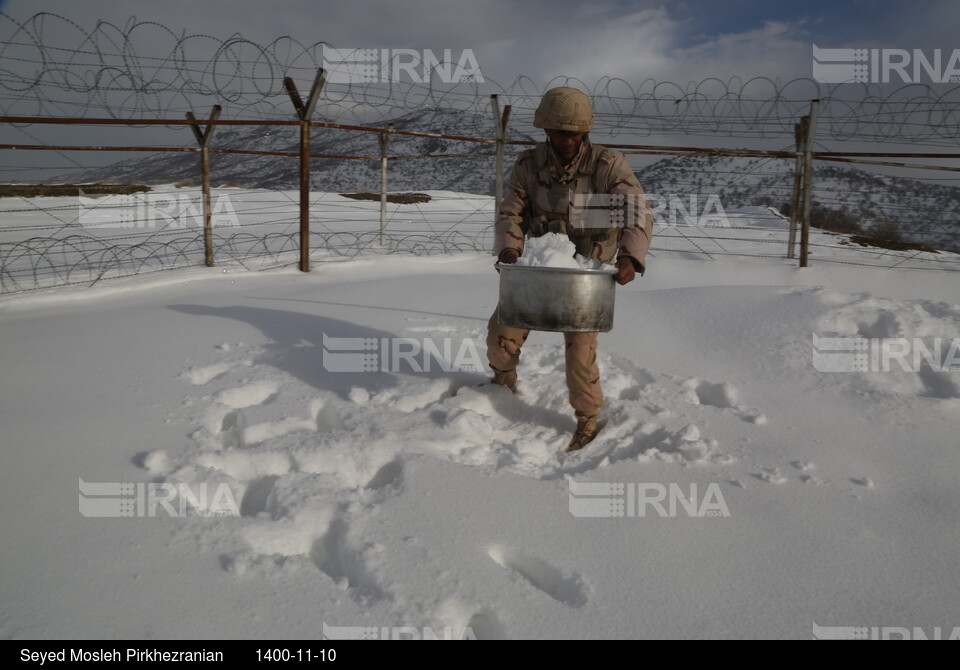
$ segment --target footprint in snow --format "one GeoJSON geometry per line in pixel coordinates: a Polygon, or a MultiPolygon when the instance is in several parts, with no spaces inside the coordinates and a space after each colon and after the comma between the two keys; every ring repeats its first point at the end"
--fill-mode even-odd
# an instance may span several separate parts
{"type": "Polygon", "coordinates": [[[275,382],[268,380],[260,380],[235,388],[225,389],[217,394],[216,399],[219,403],[235,409],[245,408],[265,403],[273,398],[279,390],[279,385],[275,382]]]}
{"type": "Polygon", "coordinates": [[[223,449],[240,448],[244,448],[245,444],[244,435],[246,424],[243,414],[240,410],[235,410],[227,413],[223,418],[221,424],[220,439],[223,449]]]}
{"type": "Polygon", "coordinates": [[[825,485],[829,483],[829,481],[813,475],[807,474],[800,475],[800,479],[803,483],[814,486],[821,486],[825,485]]]}
{"type": "Polygon", "coordinates": [[[684,381],[683,386],[686,390],[686,400],[694,405],[702,405],[715,407],[722,410],[730,410],[745,421],[759,425],[767,424],[768,419],[765,415],[756,410],[748,408],[740,403],[738,390],[731,383],[712,383],[695,377],[684,381]]]}
{"type": "Polygon", "coordinates": [[[240,507],[240,515],[246,517],[253,517],[266,510],[268,497],[279,477],[275,475],[269,475],[257,478],[249,482],[241,500],[240,507]]]}
{"type": "Polygon", "coordinates": [[[466,627],[473,634],[473,638],[477,640],[504,640],[508,638],[504,627],[492,611],[487,608],[484,608],[473,615],[469,620],[466,627]]]}
{"type": "Polygon", "coordinates": [[[758,473],[753,473],[752,476],[762,481],[765,481],[772,484],[782,484],[787,482],[788,480],[780,474],[779,468],[774,467],[765,467],[758,473]]]}
{"type": "Polygon", "coordinates": [[[310,551],[310,557],[315,566],[332,579],[340,589],[349,591],[354,600],[363,604],[369,604],[383,599],[387,595],[367,570],[365,556],[369,548],[362,549],[353,545],[348,539],[349,527],[342,518],[334,518],[325,534],[314,541],[310,551]]]}
{"type": "Polygon", "coordinates": [[[398,459],[387,463],[378,469],[378,470],[366,485],[366,489],[377,490],[397,485],[401,480],[403,472],[403,465],[398,459]]]}
{"type": "Polygon", "coordinates": [[[533,586],[560,603],[575,608],[583,606],[587,602],[586,587],[580,576],[575,573],[566,577],[561,570],[543,560],[512,548],[496,544],[488,550],[490,557],[501,566],[510,570],[533,586]]]}

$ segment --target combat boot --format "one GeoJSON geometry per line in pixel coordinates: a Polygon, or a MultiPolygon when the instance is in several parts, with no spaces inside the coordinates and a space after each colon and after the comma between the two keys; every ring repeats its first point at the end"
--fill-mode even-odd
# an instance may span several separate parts
{"type": "Polygon", "coordinates": [[[518,377],[515,369],[502,371],[495,368],[492,368],[495,374],[491,382],[494,384],[505,386],[510,389],[513,393],[517,393],[517,387],[518,377]]]}
{"type": "Polygon", "coordinates": [[[599,413],[588,416],[577,416],[578,424],[572,440],[566,450],[568,452],[578,451],[591,442],[595,438],[599,431],[599,427],[598,423],[599,417],[599,413]]]}

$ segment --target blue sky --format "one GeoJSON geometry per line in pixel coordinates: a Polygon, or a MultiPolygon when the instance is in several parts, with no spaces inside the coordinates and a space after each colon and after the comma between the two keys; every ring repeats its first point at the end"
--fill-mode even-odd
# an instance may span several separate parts
{"type": "Polygon", "coordinates": [[[673,16],[686,22],[689,28],[683,32],[689,46],[697,41],[714,38],[721,34],[739,33],[759,28],[766,22],[782,22],[794,25],[813,39],[834,46],[865,44],[869,46],[900,48],[930,48],[953,49],[960,44],[955,36],[955,28],[960,22],[960,3],[934,0],[915,0],[911,2],[892,0],[811,0],[796,2],[776,2],[756,0],[723,0],[714,2],[698,1],[666,3],[673,16]],[[942,38],[944,42],[934,43],[942,38]]]}
{"type": "Polygon", "coordinates": [[[685,32],[689,40],[699,40],[706,38],[714,38],[721,34],[737,33],[760,28],[767,22],[776,21],[801,25],[823,39],[830,39],[836,36],[849,36],[852,28],[859,29],[859,21],[865,12],[864,5],[877,6],[877,2],[841,2],[826,0],[811,0],[804,2],[766,2],[758,0],[728,0],[720,2],[681,2],[670,5],[675,16],[689,22],[689,30],[685,32]]]}

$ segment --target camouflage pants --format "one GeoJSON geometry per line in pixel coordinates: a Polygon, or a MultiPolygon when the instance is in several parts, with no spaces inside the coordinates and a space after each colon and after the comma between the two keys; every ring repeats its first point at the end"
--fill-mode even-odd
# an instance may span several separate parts
{"type": "MultiPolygon", "coordinates": [[[[569,395],[569,401],[578,416],[584,416],[596,414],[603,402],[603,395],[599,379],[600,375],[596,361],[597,333],[564,333],[566,379],[569,395]]],[[[501,325],[498,320],[498,313],[496,309],[488,322],[487,347],[488,362],[492,368],[502,371],[515,369],[518,365],[522,346],[530,331],[501,325]]]]}

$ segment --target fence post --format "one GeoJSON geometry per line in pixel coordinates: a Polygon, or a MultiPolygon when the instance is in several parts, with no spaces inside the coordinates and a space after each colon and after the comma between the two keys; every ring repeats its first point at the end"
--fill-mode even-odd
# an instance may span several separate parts
{"type": "MultiPolygon", "coordinates": [[[[378,134],[378,139],[381,152],[381,172],[380,195],[380,242],[381,248],[385,243],[386,220],[387,204],[387,174],[388,162],[387,153],[389,142],[389,134],[382,132],[378,134]]],[[[393,124],[389,123],[387,128],[392,130],[393,124]]]]}
{"type": "Polygon", "coordinates": [[[810,224],[812,189],[813,174],[812,169],[812,156],[817,118],[818,118],[820,99],[811,100],[809,120],[807,125],[804,146],[804,163],[803,178],[804,182],[803,197],[803,209],[800,258],[800,267],[808,267],[809,230],[810,224]]]}
{"type": "Polygon", "coordinates": [[[496,156],[495,179],[495,195],[494,226],[499,215],[500,207],[502,201],[503,193],[504,143],[511,106],[506,104],[501,117],[497,94],[491,94],[491,109],[494,120],[496,135],[496,156]]]}
{"type": "MultiPolygon", "coordinates": [[[[200,147],[201,167],[201,182],[204,219],[204,252],[205,264],[208,268],[213,266],[212,216],[209,167],[209,154],[208,143],[214,129],[215,123],[223,109],[218,105],[214,105],[208,122],[202,131],[197,123],[190,126],[200,147]]],[[[196,121],[195,115],[191,112],[186,112],[186,118],[191,121],[196,121]]]]}
{"type": "Polygon", "coordinates": [[[806,126],[810,117],[804,116],[794,127],[795,135],[796,155],[793,190],[791,203],[787,259],[793,259],[795,255],[798,222],[800,217],[800,211],[803,165],[804,145],[806,134],[806,126]]]}
{"type": "Polygon", "coordinates": [[[309,250],[309,211],[310,183],[310,121],[321,90],[325,82],[326,74],[325,69],[319,68],[310,91],[306,105],[302,100],[294,82],[291,77],[285,77],[283,83],[294,106],[300,121],[300,137],[299,148],[300,168],[299,172],[300,194],[300,254],[299,269],[303,272],[310,272],[309,250]]]}

